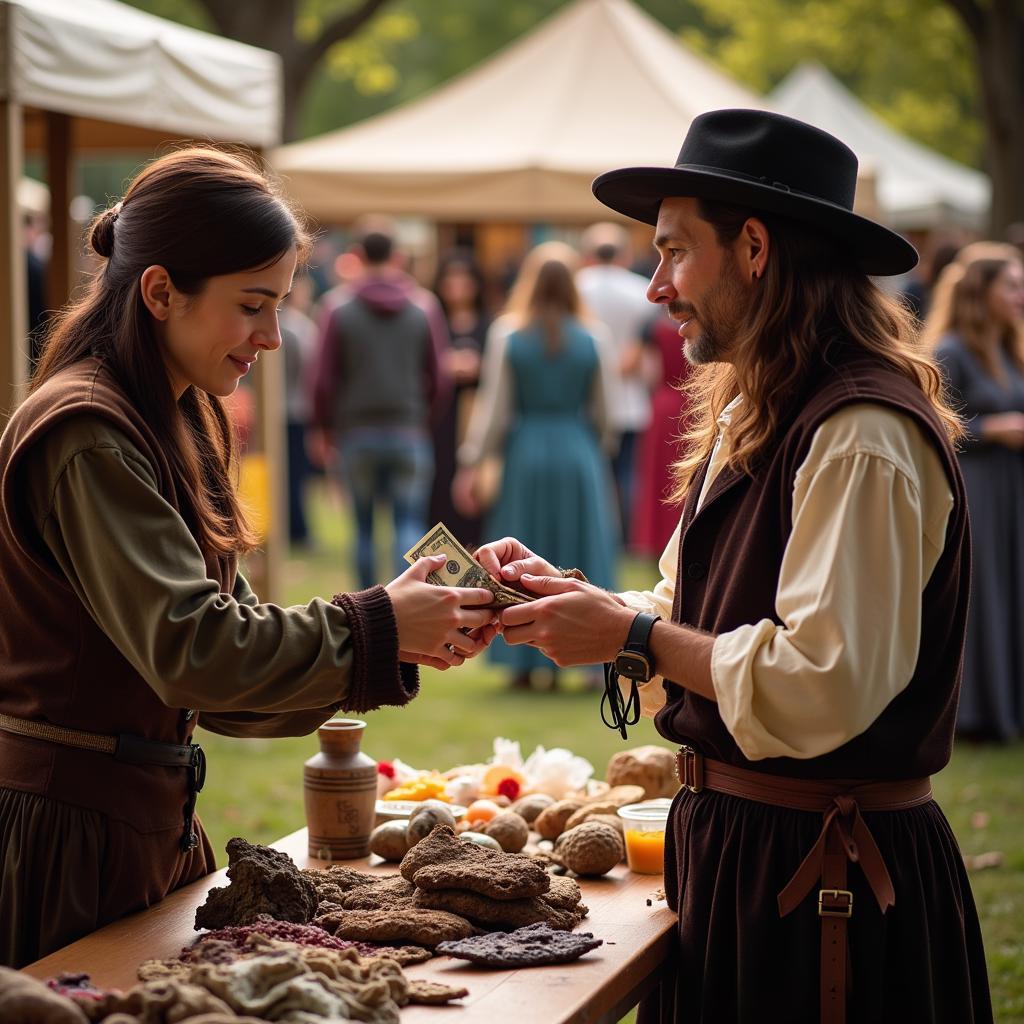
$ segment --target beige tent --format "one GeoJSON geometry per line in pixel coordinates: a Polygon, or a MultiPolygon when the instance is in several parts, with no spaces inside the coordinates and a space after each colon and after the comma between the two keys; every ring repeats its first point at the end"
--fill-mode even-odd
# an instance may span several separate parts
{"type": "Polygon", "coordinates": [[[862,165],[873,169],[880,217],[899,230],[925,229],[952,224],[982,229],[987,221],[991,190],[987,175],[957,163],[905,137],[884,123],[823,67],[817,64],[803,64],[792,71],[769,97],[773,107],[781,113],[805,120],[841,138],[855,151],[862,165]]]}
{"type": "Polygon", "coordinates": [[[591,197],[590,182],[598,173],[620,165],[672,163],[692,118],[705,110],[727,106],[763,106],[762,101],[699,57],[629,0],[578,0],[494,57],[419,100],[346,129],[278,149],[270,156],[292,194],[312,215],[326,222],[345,222],[362,213],[417,214],[443,221],[585,221],[608,213],[591,197]]]}
{"type": "MultiPolygon", "coordinates": [[[[51,306],[63,305],[72,289],[70,251],[80,242],[67,214],[72,191],[73,154],[78,151],[117,150],[150,153],[165,142],[189,138],[246,144],[262,150],[279,142],[281,71],[278,55],[167,22],[113,0],[0,0],[0,345],[0,425],[24,392],[27,374],[26,289],[18,196],[25,150],[42,150],[46,162],[54,245],[48,276],[51,306]]],[[[278,362],[272,360],[256,382],[261,398],[260,434],[252,448],[265,447],[269,457],[278,446],[280,416],[272,405],[279,387],[267,379],[278,362]]],[[[271,570],[260,566],[253,575],[267,580],[271,570]]],[[[274,457],[267,461],[276,470],[281,460],[274,457]]],[[[268,553],[277,546],[268,538],[268,553]]]]}

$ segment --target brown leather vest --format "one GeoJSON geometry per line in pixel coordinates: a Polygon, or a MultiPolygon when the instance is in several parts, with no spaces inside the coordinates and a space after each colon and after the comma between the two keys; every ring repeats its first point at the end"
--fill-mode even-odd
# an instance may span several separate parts
{"type": "MultiPolygon", "coordinates": [[[[129,733],[156,741],[181,744],[189,741],[197,717],[187,710],[167,707],[93,620],[43,546],[37,525],[27,516],[23,471],[35,445],[56,423],[82,412],[105,417],[129,438],[153,468],[162,497],[177,511],[179,507],[168,461],[143,416],[100,362],[89,358],[53,376],[18,408],[0,439],[0,711],[5,714],[103,734],[129,733]]],[[[181,769],[124,763],[107,755],[0,732],[0,785],[97,810],[144,832],[181,827],[187,775],[181,769]]],[[[208,559],[207,573],[227,593],[232,589],[235,565],[208,559]]]]}
{"type": "Polygon", "coordinates": [[[655,718],[658,731],[673,742],[690,744],[710,757],[756,771],[801,778],[904,779],[930,775],[943,767],[950,757],[961,670],[970,572],[966,498],[958,464],[938,418],[920,389],[877,358],[834,351],[814,369],[765,455],[748,475],[726,468],[715,479],[699,513],[696,504],[708,466],[701,468],[684,505],[673,620],[716,634],[767,618],[782,624],[774,608],[781,563],[791,529],[793,482],[818,427],[843,406],[858,402],[881,403],[913,418],[935,449],[945,469],[954,498],[943,551],[922,595],[922,632],[917,663],[911,681],[866,731],[826,755],[807,760],[775,758],[752,761],[745,758],[723,723],[716,704],[667,681],[668,702],[655,718]]]}

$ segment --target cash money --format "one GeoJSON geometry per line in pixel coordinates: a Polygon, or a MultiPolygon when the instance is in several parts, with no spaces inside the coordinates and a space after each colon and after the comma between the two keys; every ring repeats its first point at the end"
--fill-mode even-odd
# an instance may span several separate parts
{"type": "Polygon", "coordinates": [[[489,589],[495,596],[493,607],[502,607],[529,602],[535,599],[534,595],[519,592],[493,579],[479,563],[442,523],[438,523],[403,556],[411,564],[420,558],[440,554],[447,555],[447,561],[437,569],[430,572],[426,581],[439,586],[479,588],[489,589]]]}

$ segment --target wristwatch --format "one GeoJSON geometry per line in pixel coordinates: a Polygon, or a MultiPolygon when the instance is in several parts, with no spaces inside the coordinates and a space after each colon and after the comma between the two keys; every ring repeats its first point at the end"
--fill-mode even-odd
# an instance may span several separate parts
{"type": "Polygon", "coordinates": [[[660,616],[645,612],[639,612],[633,620],[624,646],[618,653],[614,661],[614,668],[619,675],[638,682],[647,682],[655,675],[654,660],[648,645],[651,631],[655,622],[659,620],[660,616]]]}

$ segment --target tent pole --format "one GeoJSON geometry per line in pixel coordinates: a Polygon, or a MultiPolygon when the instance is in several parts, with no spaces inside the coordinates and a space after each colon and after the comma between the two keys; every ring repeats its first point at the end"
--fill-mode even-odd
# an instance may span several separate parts
{"type": "Polygon", "coordinates": [[[26,266],[18,191],[23,169],[23,110],[20,103],[2,98],[0,105],[0,195],[5,198],[0,203],[0,426],[24,396],[28,373],[27,332],[27,297],[26,266]]]}
{"type": "Polygon", "coordinates": [[[77,229],[73,226],[70,215],[70,204],[72,196],[72,119],[69,115],[53,111],[46,111],[47,176],[50,193],[50,215],[52,238],[52,252],[47,271],[47,308],[56,312],[67,303],[71,295],[73,270],[75,266],[73,247],[77,229]]]}

